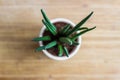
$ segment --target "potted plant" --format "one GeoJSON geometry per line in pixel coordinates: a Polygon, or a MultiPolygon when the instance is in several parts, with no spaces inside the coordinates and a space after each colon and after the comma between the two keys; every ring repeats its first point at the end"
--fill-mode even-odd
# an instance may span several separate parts
{"type": "Polygon", "coordinates": [[[76,25],[72,22],[69,20],[62,18],[60,18],[54,19],[50,21],[48,17],[47,17],[45,13],[41,8],[41,12],[43,17],[42,21],[44,25],[41,30],[40,33],[39,37],[33,39],[33,41],[39,42],[40,47],[36,48],[36,51],[43,51],[45,54],[46,55],[50,58],[56,60],[65,60],[70,58],[76,54],[80,47],[81,43],[81,35],[96,28],[96,27],[89,28],[85,27],[82,27],[83,24],[90,18],[93,13],[92,11],[87,17],[86,17],[76,25]]]}

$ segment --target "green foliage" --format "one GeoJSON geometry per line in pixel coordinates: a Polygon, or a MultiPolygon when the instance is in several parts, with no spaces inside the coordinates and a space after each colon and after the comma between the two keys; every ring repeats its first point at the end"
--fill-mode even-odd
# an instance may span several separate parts
{"type": "Polygon", "coordinates": [[[41,46],[37,48],[36,47],[36,51],[40,51],[45,49],[45,46],[41,46]]]}
{"type": "Polygon", "coordinates": [[[96,25],[95,27],[88,29],[85,30],[80,32],[72,37],[71,39],[74,40],[76,39],[81,35],[87,32],[96,28],[96,25]]]}
{"type": "Polygon", "coordinates": [[[73,45],[79,45],[79,43],[73,40],[73,45]]]}
{"type": "Polygon", "coordinates": [[[58,56],[62,56],[63,54],[63,49],[62,45],[59,44],[58,47],[59,52],[58,56]]]}
{"type": "Polygon", "coordinates": [[[87,27],[84,27],[80,28],[77,30],[76,31],[88,29],[87,27]]]}
{"type": "Polygon", "coordinates": [[[51,48],[57,45],[57,41],[53,41],[47,44],[48,45],[42,46],[37,48],[36,51],[41,51],[42,50],[51,48]]]}
{"type": "Polygon", "coordinates": [[[63,50],[64,52],[67,57],[69,57],[69,53],[66,47],[64,45],[63,50]]]}
{"type": "Polygon", "coordinates": [[[92,15],[93,13],[92,11],[90,14],[81,21],[71,30],[67,33],[68,37],[70,35],[81,27],[92,15]]]}
{"type": "Polygon", "coordinates": [[[57,46],[57,41],[53,41],[51,42],[45,46],[45,49],[48,49],[54,47],[56,44],[57,46]]]}
{"type": "Polygon", "coordinates": [[[41,8],[41,12],[45,21],[50,25],[52,29],[56,31],[57,29],[56,28],[50,21],[43,10],[41,8]]]}
{"type": "Polygon", "coordinates": [[[33,39],[33,41],[50,41],[51,39],[51,37],[49,36],[45,36],[41,37],[38,37],[33,39]]]}
{"type": "Polygon", "coordinates": [[[39,51],[47,49],[52,48],[55,46],[59,47],[58,48],[58,52],[59,50],[58,55],[59,57],[63,56],[64,53],[68,58],[69,56],[69,52],[66,46],[65,45],[65,44],[70,45],[74,45],[76,46],[80,44],[77,42],[77,38],[81,35],[96,28],[96,27],[89,28],[87,27],[82,27],[83,24],[92,16],[93,12],[92,12],[82,20],[73,28],[72,28],[70,24],[68,24],[65,26],[59,31],[58,32],[56,26],[51,23],[49,19],[46,15],[44,11],[41,9],[41,12],[43,17],[42,21],[48,31],[53,35],[52,38],[50,35],[41,37],[34,38],[33,41],[37,41],[35,42],[42,41],[49,41],[49,43],[47,45],[41,46],[37,48],[36,47],[36,51],[39,51]],[[55,38],[57,39],[53,39],[53,37],[53,36],[55,37],[58,36],[60,37],[55,38]]]}
{"type": "Polygon", "coordinates": [[[61,28],[60,34],[65,35],[63,34],[67,33],[67,32],[70,28],[70,26],[72,25],[68,24],[62,29],[61,28]]]}
{"type": "Polygon", "coordinates": [[[72,45],[72,40],[70,38],[66,37],[60,37],[59,40],[60,42],[65,43],[71,45],[72,45]]]}
{"type": "Polygon", "coordinates": [[[46,22],[44,21],[46,20],[42,20],[43,23],[50,32],[54,35],[58,34],[57,33],[55,29],[54,28],[53,29],[51,25],[46,22]]]}

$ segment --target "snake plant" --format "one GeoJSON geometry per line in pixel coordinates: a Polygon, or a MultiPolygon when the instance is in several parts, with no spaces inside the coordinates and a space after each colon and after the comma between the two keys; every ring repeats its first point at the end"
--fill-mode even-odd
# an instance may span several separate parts
{"type": "Polygon", "coordinates": [[[46,45],[38,47],[37,49],[36,47],[36,51],[46,50],[47,49],[51,48],[55,46],[57,46],[59,51],[58,56],[59,56],[61,57],[64,53],[68,58],[69,56],[69,51],[68,51],[66,46],[64,46],[64,44],[73,45],[79,45],[79,44],[76,40],[79,36],[83,34],[96,28],[96,26],[91,28],[83,27],[81,26],[92,16],[93,12],[92,12],[81,21],[74,27],[71,29],[70,26],[72,25],[68,24],[64,26],[63,27],[58,33],[56,26],[51,23],[49,19],[46,15],[44,11],[41,9],[41,12],[43,17],[42,22],[45,26],[46,28],[53,36],[61,35],[63,35],[58,37],[60,38],[56,40],[52,39],[52,37],[48,35],[49,36],[38,37],[33,39],[33,41],[37,41],[35,42],[42,41],[52,41],[46,45]]]}

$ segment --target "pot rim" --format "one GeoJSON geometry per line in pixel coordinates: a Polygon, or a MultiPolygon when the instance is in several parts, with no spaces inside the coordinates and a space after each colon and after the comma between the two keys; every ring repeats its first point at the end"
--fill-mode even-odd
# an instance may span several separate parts
{"type": "MultiPolygon", "coordinates": [[[[77,45],[75,49],[69,54],[69,57],[65,56],[59,57],[60,56],[55,56],[50,53],[46,50],[42,50],[45,55],[52,59],[57,60],[65,60],[69,59],[75,55],[79,49],[81,45],[81,39],[82,41],[81,36],[79,36],[78,39],[79,45],[77,45]]],[[[63,22],[68,23],[72,26],[74,27],[76,25],[74,23],[67,19],[63,18],[54,18],[56,19],[52,19],[51,22],[52,23],[59,22],[63,22]]],[[[44,30],[46,29],[45,25],[41,28],[39,36],[40,37],[44,36],[43,35],[44,30]]],[[[39,45],[42,46],[43,46],[43,42],[41,41],[39,41],[39,45]]]]}

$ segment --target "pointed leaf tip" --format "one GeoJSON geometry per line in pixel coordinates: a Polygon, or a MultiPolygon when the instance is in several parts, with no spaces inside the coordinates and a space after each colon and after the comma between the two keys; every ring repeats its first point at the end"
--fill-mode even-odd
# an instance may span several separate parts
{"type": "Polygon", "coordinates": [[[83,20],[79,22],[72,30],[67,33],[67,36],[71,35],[73,33],[81,27],[92,15],[93,13],[93,11],[83,19],[81,19],[83,20]]]}
{"type": "Polygon", "coordinates": [[[59,52],[58,56],[60,56],[60,58],[63,54],[63,49],[62,45],[59,44],[58,47],[59,52]]]}
{"type": "Polygon", "coordinates": [[[66,47],[63,47],[64,52],[67,57],[69,57],[69,53],[66,47]]]}
{"type": "Polygon", "coordinates": [[[49,43],[45,46],[45,49],[48,49],[53,47],[57,45],[57,41],[53,41],[49,43]]]}
{"type": "Polygon", "coordinates": [[[37,48],[36,48],[35,52],[37,52],[45,49],[45,46],[41,46],[37,48]]]}

